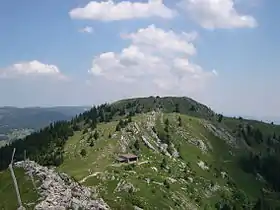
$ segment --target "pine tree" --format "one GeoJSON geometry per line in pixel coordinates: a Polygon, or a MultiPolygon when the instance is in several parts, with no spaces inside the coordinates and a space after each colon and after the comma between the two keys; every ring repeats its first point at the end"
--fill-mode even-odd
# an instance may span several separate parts
{"type": "Polygon", "coordinates": [[[218,116],[218,122],[222,122],[223,118],[223,116],[224,115],[220,114],[218,116]]]}
{"type": "Polygon", "coordinates": [[[97,124],[95,120],[91,120],[91,127],[92,129],[96,129],[97,124]]]}
{"type": "Polygon", "coordinates": [[[168,117],[165,121],[165,125],[168,126],[169,126],[169,122],[168,117]]]}
{"type": "Polygon", "coordinates": [[[135,149],[138,151],[140,150],[140,148],[139,141],[137,139],[134,144],[135,149]]]}
{"type": "Polygon", "coordinates": [[[122,110],[121,108],[119,115],[122,116],[126,114],[126,111],[124,107],[122,110]]]}
{"type": "Polygon", "coordinates": [[[85,157],[86,155],[86,150],[84,149],[82,149],[80,153],[81,155],[81,156],[85,157]]]}
{"type": "Polygon", "coordinates": [[[192,111],[196,111],[196,109],[194,105],[192,105],[189,110],[192,111]]]}
{"type": "Polygon", "coordinates": [[[96,131],[98,130],[96,130],[93,136],[96,141],[99,137],[99,133],[96,131]]]}
{"type": "Polygon", "coordinates": [[[161,168],[164,169],[167,167],[167,162],[166,158],[163,158],[161,165],[161,168]]]}
{"type": "Polygon", "coordinates": [[[120,124],[117,124],[116,129],[116,131],[120,131],[121,129],[121,128],[120,124]]]}
{"type": "Polygon", "coordinates": [[[177,102],[175,105],[175,111],[176,113],[180,113],[180,111],[179,104],[177,102]]]}
{"type": "Polygon", "coordinates": [[[169,131],[169,127],[166,125],[164,129],[164,130],[167,134],[169,131]]]}
{"type": "Polygon", "coordinates": [[[105,122],[106,120],[105,113],[103,109],[100,111],[99,117],[100,121],[101,122],[105,122]]]}
{"type": "Polygon", "coordinates": [[[90,147],[93,147],[94,146],[94,142],[95,141],[91,140],[90,145],[90,147]]]}
{"type": "Polygon", "coordinates": [[[179,122],[178,124],[181,128],[182,124],[182,120],[180,116],[178,118],[178,122],[179,122]]]}
{"type": "Polygon", "coordinates": [[[168,117],[165,121],[165,126],[164,130],[167,134],[169,131],[169,122],[168,117]]]}

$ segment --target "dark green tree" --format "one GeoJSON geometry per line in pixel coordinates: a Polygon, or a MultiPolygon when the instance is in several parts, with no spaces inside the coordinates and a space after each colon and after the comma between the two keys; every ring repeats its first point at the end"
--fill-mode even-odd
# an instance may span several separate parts
{"type": "Polygon", "coordinates": [[[99,112],[99,116],[100,122],[106,122],[107,121],[105,111],[104,113],[104,109],[101,109],[99,112]]]}
{"type": "Polygon", "coordinates": [[[95,141],[91,140],[90,145],[90,147],[93,147],[94,146],[94,142],[95,141]]]}
{"type": "Polygon", "coordinates": [[[163,158],[163,159],[160,166],[161,166],[162,169],[165,169],[167,166],[167,162],[166,158],[163,158]]]}
{"type": "Polygon", "coordinates": [[[137,139],[134,143],[134,146],[137,151],[141,150],[140,149],[140,145],[138,140],[137,139]]]}
{"type": "Polygon", "coordinates": [[[180,116],[178,118],[178,126],[181,127],[182,125],[182,120],[180,116]]]}
{"type": "Polygon", "coordinates": [[[119,116],[124,116],[126,113],[126,111],[124,107],[123,109],[121,109],[119,114],[121,115],[119,116]]]}
{"type": "Polygon", "coordinates": [[[165,121],[165,126],[164,130],[167,134],[169,131],[169,122],[168,117],[165,121]]]}
{"type": "Polygon", "coordinates": [[[223,116],[224,115],[220,114],[218,116],[218,122],[222,122],[223,118],[223,116]]]}
{"type": "Polygon", "coordinates": [[[135,111],[130,111],[129,114],[130,118],[131,117],[135,116],[135,111]]]}
{"type": "Polygon", "coordinates": [[[169,119],[167,117],[165,120],[165,125],[168,126],[169,126],[169,119]]]}
{"type": "Polygon", "coordinates": [[[191,111],[196,111],[196,107],[193,105],[188,109],[191,111]]]}
{"type": "Polygon", "coordinates": [[[91,120],[91,127],[92,129],[96,129],[97,124],[96,121],[97,120],[91,120]]]}
{"type": "Polygon", "coordinates": [[[97,131],[96,129],[93,136],[96,141],[99,137],[99,133],[97,131]]]}
{"type": "Polygon", "coordinates": [[[164,185],[168,190],[170,187],[170,185],[168,181],[166,180],[164,180],[164,185]]]}
{"type": "Polygon", "coordinates": [[[120,127],[123,128],[125,127],[126,123],[125,121],[121,119],[119,122],[120,127]]]}
{"type": "Polygon", "coordinates": [[[165,124],[164,130],[167,134],[169,131],[169,127],[166,125],[165,124]]]}
{"type": "Polygon", "coordinates": [[[116,129],[116,131],[120,131],[121,129],[121,128],[120,124],[117,124],[116,129]]]}
{"type": "Polygon", "coordinates": [[[180,108],[178,103],[176,103],[175,106],[175,111],[176,113],[180,113],[180,108]]]}
{"type": "Polygon", "coordinates": [[[86,155],[87,154],[85,149],[82,149],[80,153],[82,157],[85,157],[86,155]]]}

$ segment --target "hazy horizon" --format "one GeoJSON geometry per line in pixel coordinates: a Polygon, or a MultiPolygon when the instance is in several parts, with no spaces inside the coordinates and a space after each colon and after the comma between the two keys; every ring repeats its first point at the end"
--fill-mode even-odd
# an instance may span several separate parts
{"type": "MultiPolygon", "coordinates": [[[[261,121],[269,123],[273,122],[276,124],[280,124],[280,116],[252,116],[244,114],[232,113],[225,113],[218,111],[220,110],[215,110],[210,106],[209,106],[206,104],[204,104],[213,110],[214,112],[223,114],[224,116],[231,117],[242,117],[246,119],[249,119],[261,121]]],[[[0,110],[2,108],[44,108],[52,108],[71,107],[75,107],[90,108],[94,106],[97,106],[104,103],[112,103],[119,100],[112,100],[114,101],[107,102],[109,101],[105,101],[97,104],[79,105],[61,105],[57,104],[45,106],[4,106],[0,106],[0,110]]],[[[135,97],[127,97],[129,98],[124,98],[118,99],[120,100],[124,99],[133,98],[137,98],[135,97]]],[[[168,96],[159,96],[162,97],[170,97],[168,96]]],[[[202,103],[199,101],[198,101],[198,102],[202,103]]],[[[151,96],[146,96],[149,97],[151,96]]],[[[177,96],[172,96],[175,97],[177,96]]]]}

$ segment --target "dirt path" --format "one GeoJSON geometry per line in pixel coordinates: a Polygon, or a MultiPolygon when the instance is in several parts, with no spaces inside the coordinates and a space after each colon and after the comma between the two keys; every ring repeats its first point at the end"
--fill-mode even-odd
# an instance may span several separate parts
{"type": "Polygon", "coordinates": [[[102,172],[96,172],[92,174],[85,177],[81,180],[78,182],[83,183],[88,179],[88,178],[96,176],[102,172]]]}

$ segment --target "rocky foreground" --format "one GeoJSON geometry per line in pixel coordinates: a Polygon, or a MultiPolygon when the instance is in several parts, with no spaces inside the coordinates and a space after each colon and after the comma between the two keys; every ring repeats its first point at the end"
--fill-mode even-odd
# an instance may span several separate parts
{"type": "MultiPolygon", "coordinates": [[[[24,168],[27,174],[33,179],[32,176],[40,181],[40,187],[36,186],[38,192],[41,198],[37,205],[35,206],[34,210],[45,210],[49,209],[58,210],[65,210],[71,209],[76,210],[81,209],[90,210],[99,209],[101,210],[110,209],[108,205],[101,199],[96,197],[94,191],[90,188],[81,185],[70,178],[67,174],[63,173],[59,173],[52,169],[47,168],[42,166],[38,164],[33,161],[23,161],[15,163],[15,167],[19,167],[24,168]]],[[[34,181],[34,188],[36,184],[34,181]]]]}

